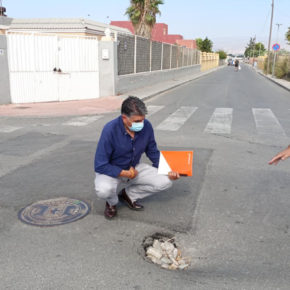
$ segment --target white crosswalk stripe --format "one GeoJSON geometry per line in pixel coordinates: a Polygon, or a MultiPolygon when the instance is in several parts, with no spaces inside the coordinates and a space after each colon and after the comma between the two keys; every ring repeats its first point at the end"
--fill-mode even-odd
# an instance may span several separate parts
{"type": "Polygon", "coordinates": [[[181,128],[181,127],[191,116],[198,108],[196,107],[188,107],[182,106],[176,111],[167,118],[160,124],[156,127],[157,130],[176,131],[181,128]]]}
{"type": "Polygon", "coordinates": [[[3,127],[0,127],[0,132],[3,133],[10,133],[15,131],[21,129],[21,127],[7,126],[3,127]]]}
{"type": "Polygon", "coordinates": [[[148,112],[147,117],[148,117],[156,113],[165,107],[166,106],[161,106],[149,105],[151,106],[147,106],[148,112]]]}
{"type": "Polygon", "coordinates": [[[273,135],[271,136],[277,135],[282,136],[286,136],[286,135],[280,123],[270,108],[253,108],[252,110],[254,117],[258,134],[263,135],[273,135]]]}
{"type": "Polygon", "coordinates": [[[204,131],[205,133],[220,134],[230,134],[231,132],[232,121],[233,109],[231,108],[216,108],[213,114],[204,131]]]}
{"type": "Polygon", "coordinates": [[[74,118],[62,124],[62,125],[69,126],[85,126],[98,120],[104,116],[100,115],[97,115],[95,116],[90,116],[80,117],[74,118]]]}

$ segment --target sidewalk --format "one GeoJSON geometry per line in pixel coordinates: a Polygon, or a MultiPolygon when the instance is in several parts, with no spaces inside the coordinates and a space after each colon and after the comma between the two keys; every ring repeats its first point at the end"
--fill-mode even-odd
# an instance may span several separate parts
{"type": "Polygon", "coordinates": [[[29,117],[36,116],[38,117],[59,116],[91,115],[108,113],[119,109],[124,98],[117,96],[111,96],[97,99],[75,101],[57,102],[39,103],[17,104],[0,105],[0,116],[13,117],[29,117]]]}
{"type": "Polygon", "coordinates": [[[271,76],[272,75],[267,75],[263,73],[263,71],[257,68],[253,68],[257,71],[256,72],[273,82],[287,90],[290,91],[290,82],[286,80],[276,78],[271,76]]]}
{"type": "Polygon", "coordinates": [[[224,67],[225,66],[221,66],[208,71],[203,72],[193,75],[156,84],[150,87],[145,87],[137,90],[131,91],[123,95],[117,96],[103,97],[103,98],[88,100],[71,101],[61,102],[38,103],[20,104],[16,104],[0,105],[0,117],[29,117],[36,116],[38,117],[59,116],[91,115],[108,113],[119,110],[124,99],[129,95],[137,96],[143,100],[145,100],[164,92],[184,84],[208,74],[224,67]]]}

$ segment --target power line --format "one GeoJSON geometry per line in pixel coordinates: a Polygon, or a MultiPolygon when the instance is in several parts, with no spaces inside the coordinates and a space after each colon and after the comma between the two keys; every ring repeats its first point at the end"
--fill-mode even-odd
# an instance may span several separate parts
{"type": "Polygon", "coordinates": [[[277,40],[277,44],[278,43],[279,37],[279,29],[281,25],[284,25],[282,24],[276,23],[277,27],[277,38],[276,36],[277,40]]]}
{"type": "Polygon", "coordinates": [[[261,29],[259,33],[260,34],[263,32],[264,33],[266,25],[267,24],[270,13],[270,10],[269,10],[265,21],[264,24],[261,29]]]}

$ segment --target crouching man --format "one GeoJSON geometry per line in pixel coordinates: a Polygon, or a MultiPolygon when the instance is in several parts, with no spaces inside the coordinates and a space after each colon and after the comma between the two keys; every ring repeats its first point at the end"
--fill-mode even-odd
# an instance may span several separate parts
{"type": "Polygon", "coordinates": [[[172,186],[172,181],[179,178],[178,172],[170,172],[168,176],[157,174],[160,154],[155,141],[153,129],[151,123],[144,117],[148,113],[145,105],[139,98],[130,96],[122,104],[120,116],[105,125],[99,140],[95,156],[95,170],[96,174],[95,181],[95,188],[97,196],[105,200],[106,202],[104,214],[106,218],[111,219],[117,215],[117,205],[120,199],[131,209],[137,211],[145,209],[138,201],[153,194],[167,189],[172,186]],[[143,163],[139,163],[141,156],[144,152],[151,161],[153,166],[143,163]]]}

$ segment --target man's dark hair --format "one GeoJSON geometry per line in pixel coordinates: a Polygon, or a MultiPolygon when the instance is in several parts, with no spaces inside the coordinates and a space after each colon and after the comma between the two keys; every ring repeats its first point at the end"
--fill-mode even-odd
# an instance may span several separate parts
{"type": "Polygon", "coordinates": [[[134,115],[140,116],[144,116],[147,114],[147,110],[146,106],[142,100],[134,96],[130,96],[125,100],[123,101],[121,109],[121,114],[123,114],[129,117],[130,117],[134,115]]]}

